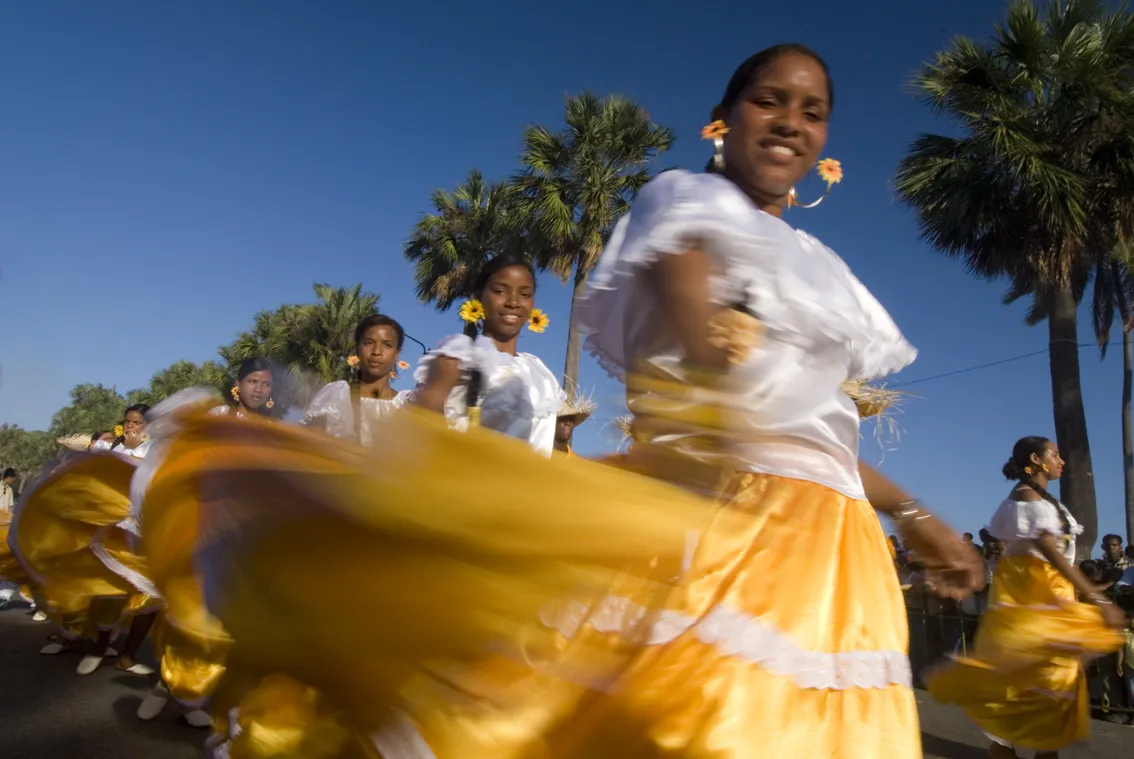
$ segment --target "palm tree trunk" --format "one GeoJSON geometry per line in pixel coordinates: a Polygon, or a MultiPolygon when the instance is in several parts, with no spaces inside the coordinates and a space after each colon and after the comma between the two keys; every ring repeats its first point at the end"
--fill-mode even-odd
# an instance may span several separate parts
{"type": "Polygon", "coordinates": [[[1061,499],[1083,527],[1083,532],[1076,544],[1079,556],[1088,556],[1097,536],[1097,509],[1089,442],[1081,386],[1077,332],[1077,304],[1070,285],[1062,285],[1053,293],[1051,311],[1048,318],[1050,375],[1052,384],[1053,412],[1057,441],[1065,466],[1060,486],[1061,499]]]}
{"type": "Polygon", "coordinates": [[[576,314],[576,308],[585,290],[587,278],[587,271],[577,264],[575,273],[572,300],[569,321],[567,346],[563,381],[563,385],[569,399],[575,399],[578,387],[578,378],[582,348],[582,331],[577,323],[576,314]]]}
{"type": "Polygon", "coordinates": [[[1123,349],[1124,357],[1122,403],[1122,422],[1126,528],[1127,544],[1134,544],[1134,424],[1132,424],[1131,399],[1134,382],[1134,329],[1124,325],[1123,334],[1123,349]]]}

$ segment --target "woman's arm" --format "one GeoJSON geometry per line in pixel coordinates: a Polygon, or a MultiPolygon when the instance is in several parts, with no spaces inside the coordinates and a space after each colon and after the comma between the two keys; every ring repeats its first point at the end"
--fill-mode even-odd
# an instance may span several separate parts
{"type": "Polygon", "coordinates": [[[722,309],[711,302],[709,284],[712,262],[710,254],[695,246],[681,254],[660,255],[653,273],[655,283],[662,305],[662,313],[666,314],[684,350],[687,362],[695,368],[723,372],[728,368],[728,355],[726,349],[714,347],[709,341],[711,320],[722,309]]]}
{"type": "Polygon", "coordinates": [[[859,471],[866,497],[872,506],[878,511],[892,517],[909,505],[916,502],[914,498],[893,482],[872,467],[860,461],[859,466],[859,471]]]}
{"type": "Polygon", "coordinates": [[[459,384],[461,377],[459,360],[448,356],[438,356],[431,361],[425,381],[416,388],[410,402],[418,406],[436,413],[444,413],[445,403],[453,389],[459,384]]]}

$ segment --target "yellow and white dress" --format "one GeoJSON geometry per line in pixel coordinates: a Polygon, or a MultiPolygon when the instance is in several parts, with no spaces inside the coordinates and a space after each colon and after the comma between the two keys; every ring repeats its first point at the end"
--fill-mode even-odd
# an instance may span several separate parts
{"type": "Polygon", "coordinates": [[[439,355],[459,360],[463,380],[451,392],[445,403],[444,414],[453,430],[466,431],[469,425],[466,384],[469,374],[474,370],[481,371],[480,426],[528,442],[532,449],[549,458],[553,450],[557,412],[566,396],[556,377],[536,355],[520,352],[512,355],[498,350],[489,338],[480,335],[474,339],[462,334],[454,334],[443,339],[421,359],[414,373],[415,382],[421,383],[426,380],[431,364],[439,355]]]}
{"type": "Polygon", "coordinates": [[[318,391],[305,410],[302,423],[306,425],[321,424],[323,430],[334,437],[355,439],[365,446],[371,445],[376,427],[391,414],[402,408],[412,397],[411,391],[400,391],[390,400],[367,397],[352,398],[351,385],[345,381],[336,381],[326,385],[318,391]],[[359,409],[359,419],[355,419],[355,407],[359,409]]]}
{"type": "Polygon", "coordinates": [[[101,443],[92,448],[92,453],[68,454],[49,467],[17,505],[7,538],[12,552],[29,579],[39,606],[68,638],[118,628],[132,615],[152,612],[159,601],[106,566],[103,555],[128,554],[129,535],[119,527],[130,517],[130,484],[138,466],[150,450],[149,440],[133,449],[101,443]]]}
{"type": "Polygon", "coordinates": [[[849,378],[868,380],[902,369],[917,355],[886,312],[835,253],[812,237],[755,208],[746,196],[724,177],[676,171],[662,174],[643,188],[628,217],[619,223],[590,283],[580,314],[589,335],[587,345],[603,367],[627,383],[629,408],[635,415],[636,441],[630,455],[655,475],[704,489],[718,484],[722,508],[690,540],[672,587],[652,614],[641,596],[613,591],[592,605],[568,604],[550,621],[566,638],[606,635],[645,645],[598,696],[584,702],[544,744],[553,756],[669,756],[727,758],[824,756],[833,759],[903,759],[921,754],[907,651],[908,637],[904,605],[882,528],[864,493],[858,471],[859,413],[841,386],[849,378]],[[713,339],[730,348],[732,367],[726,376],[703,380],[687,371],[678,338],[653,286],[652,268],[660,256],[681,253],[695,243],[714,258],[710,295],[717,305],[737,308],[713,325],[713,339]]]}
{"type": "Polygon", "coordinates": [[[1089,737],[1089,701],[1082,661],[1119,649],[1122,634],[1106,626],[1097,607],[1076,601],[1074,586],[1043,557],[1032,541],[1047,533],[1061,538],[1069,562],[1075,562],[1074,537],[1083,530],[1065,507],[1047,502],[1006,499],[995,512],[987,530],[1008,544],[995,569],[988,604],[970,654],[942,667],[929,678],[928,689],[938,701],[958,704],[994,742],[1013,748],[1022,758],[1038,752],[1055,752],[1089,737]]]}

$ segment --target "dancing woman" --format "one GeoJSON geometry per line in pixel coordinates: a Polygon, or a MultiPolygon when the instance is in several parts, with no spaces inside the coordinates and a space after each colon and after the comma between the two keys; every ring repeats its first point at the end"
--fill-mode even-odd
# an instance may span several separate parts
{"type": "Polygon", "coordinates": [[[401,324],[386,315],[373,314],[360,321],[355,331],[356,354],[350,358],[357,363],[357,379],[349,382],[344,380],[329,383],[318,392],[309,404],[304,414],[303,425],[320,429],[337,438],[351,438],[366,446],[371,444],[374,426],[406,403],[410,397],[410,391],[397,391],[391,385],[391,380],[397,376],[397,369],[402,368],[400,353],[404,344],[405,334],[401,324]]]}
{"type": "Polygon", "coordinates": [[[988,602],[971,654],[942,668],[929,678],[929,690],[939,701],[960,705],[992,741],[988,755],[993,759],[1032,755],[1040,759],[1056,759],[1062,748],[1089,738],[1089,701],[1082,660],[1118,650],[1126,616],[1075,566],[1075,537],[1083,531],[1070,513],[1046,488],[1062,474],[1063,462],[1053,441],[1035,436],[1018,440],[1002,473],[1015,484],[994,514],[987,532],[1008,544],[996,566],[988,602]],[[1086,601],[1077,603],[1076,593],[1086,601]]]}
{"type": "Polygon", "coordinates": [[[483,266],[474,284],[473,299],[462,306],[461,317],[467,323],[463,334],[445,337],[420,362],[414,374],[418,383],[414,402],[421,407],[444,415],[454,429],[468,429],[470,423],[527,441],[537,451],[549,457],[554,447],[557,413],[565,396],[555,376],[536,355],[518,351],[518,341],[525,326],[541,333],[547,324],[542,312],[534,307],[536,284],[534,269],[525,258],[508,254],[495,257],[483,266]]]}

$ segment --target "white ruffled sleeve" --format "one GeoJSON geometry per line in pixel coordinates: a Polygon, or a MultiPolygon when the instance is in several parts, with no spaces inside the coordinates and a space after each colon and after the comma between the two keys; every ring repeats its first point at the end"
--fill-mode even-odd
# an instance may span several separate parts
{"type": "Polygon", "coordinates": [[[350,400],[350,387],[346,381],[336,381],[323,386],[316,394],[306,407],[301,425],[310,425],[321,419],[325,431],[333,436],[340,437],[353,434],[353,413],[350,400]]]}
{"type": "Polygon", "coordinates": [[[460,368],[465,372],[473,369],[475,351],[473,339],[463,334],[454,334],[441,339],[435,346],[420,359],[415,369],[413,376],[415,383],[420,384],[426,382],[431,364],[440,356],[457,359],[460,363],[460,368]]]}
{"type": "Polygon", "coordinates": [[[717,175],[672,171],[657,176],[642,189],[629,214],[617,223],[580,303],[580,324],[588,334],[587,348],[611,375],[622,377],[631,358],[624,343],[628,320],[644,318],[634,312],[652,304],[647,284],[639,281],[642,271],[651,268],[663,254],[681,254],[694,244],[714,257],[708,295],[717,306],[742,306],[759,319],[776,342],[792,345],[809,352],[830,341],[846,346],[850,377],[872,379],[897,371],[912,362],[917,352],[907,343],[887,313],[836,254],[813,237],[792,228],[782,220],[758,209],[733,183],[717,175]]]}
{"type": "Polygon", "coordinates": [[[989,532],[998,539],[1009,542],[1035,540],[1045,534],[1060,536],[1064,535],[1064,525],[1056,508],[1045,500],[1033,501],[1020,501],[1007,499],[999,506],[987,528],[989,532]]]}

